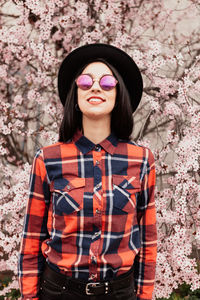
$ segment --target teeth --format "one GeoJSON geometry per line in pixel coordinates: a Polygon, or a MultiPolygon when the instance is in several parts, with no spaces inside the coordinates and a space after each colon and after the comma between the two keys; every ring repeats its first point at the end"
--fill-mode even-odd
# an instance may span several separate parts
{"type": "Polygon", "coordinates": [[[90,100],[89,98],[89,103],[91,101],[96,102],[103,101],[103,100],[96,98],[91,98],[90,100]]]}

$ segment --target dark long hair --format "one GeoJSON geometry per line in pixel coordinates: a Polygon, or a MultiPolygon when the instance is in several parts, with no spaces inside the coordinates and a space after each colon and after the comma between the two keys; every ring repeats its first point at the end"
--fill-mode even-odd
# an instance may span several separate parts
{"type": "MultiPolygon", "coordinates": [[[[101,58],[98,58],[84,65],[79,71],[76,75],[75,78],[82,72],[89,63],[99,61],[105,63],[112,71],[114,75],[118,81],[117,88],[117,92],[115,106],[112,111],[111,116],[111,131],[115,133],[118,138],[123,139],[130,140],[130,136],[132,132],[133,128],[133,123],[132,110],[130,98],[129,94],[122,78],[119,72],[111,65],[105,60],[101,58]]],[[[78,127],[82,131],[82,112],[75,109],[75,106],[77,102],[77,87],[75,81],[73,80],[71,87],[67,96],[64,108],[64,113],[62,121],[60,126],[59,133],[59,142],[66,142],[73,137],[74,134],[78,127]]]]}

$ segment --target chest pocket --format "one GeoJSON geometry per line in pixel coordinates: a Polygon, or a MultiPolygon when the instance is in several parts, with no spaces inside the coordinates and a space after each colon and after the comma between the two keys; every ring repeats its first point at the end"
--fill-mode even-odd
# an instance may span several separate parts
{"type": "Polygon", "coordinates": [[[75,177],[77,178],[59,178],[51,182],[50,187],[50,191],[52,192],[55,211],[56,214],[60,215],[67,214],[67,215],[78,211],[82,209],[83,207],[83,200],[85,184],[85,178],[80,178],[75,177]]]}
{"type": "Polygon", "coordinates": [[[136,203],[136,193],[141,191],[141,185],[139,179],[138,179],[134,176],[113,175],[112,174],[113,194],[114,199],[113,197],[114,204],[113,202],[114,207],[115,207],[128,213],[132,213],[135,211],[136,203]]]}

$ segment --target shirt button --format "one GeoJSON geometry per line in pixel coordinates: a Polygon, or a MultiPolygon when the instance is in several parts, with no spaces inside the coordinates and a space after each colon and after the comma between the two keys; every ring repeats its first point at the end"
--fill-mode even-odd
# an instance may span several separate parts
{"type": "Polygon", "coordinates": [[[97,276],[95,274],[91,274],[90,279],[93,279],[97,276]]]}
{"type": "Polygon", "coordinates": [[[99,165],[101,163],[97,160],[96,159],[96,164],[99,165]]]}
{"type": "Polygon", "coordinates": [[[94,236],[95,234],[95,237],[99,235],[101,233],[99,232],[95,232],[94,236]]]}
{"type": "Polygon", "coordinates": [[[101,213],[101,210],[97,209],[96,208],[96,213],[99,214],[101,213]]]}
{"type": "Polygon", "coordinates": [[[93,263],[97,263],[97,258],[94,256],[91,257],[93,263]]]}
{"type": "Polygon", "coordinates": [[[70,185],[68,185],[66,186],[68,190],[70,189],[70,185]]]}
{"type": "Polygon", "coordinates": [[[99,151],[97,152],[101,151],[101,146],[99,145],[95,145],[95,151],[99,151]]]}
{"type": "Polygon", "coordinates": [[[97,190],[101,185],[101,183],[100,183],[96,185],[97,190]]]}

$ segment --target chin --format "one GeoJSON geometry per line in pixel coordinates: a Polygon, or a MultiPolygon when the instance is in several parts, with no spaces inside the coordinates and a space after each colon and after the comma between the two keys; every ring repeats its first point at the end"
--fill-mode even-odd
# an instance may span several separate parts
{"type": "Polygon", "coordinates": [[[111,111],[109,112],[96,111],[90,112],[86,111],[88,112],[83,112],[83,115],[85,115],[85,117],[94,119],[96,120],[98,118],[106,118],[104,117],[109,116],[111,115],[111,111]]]}

